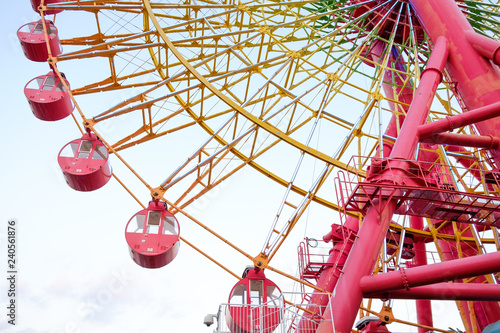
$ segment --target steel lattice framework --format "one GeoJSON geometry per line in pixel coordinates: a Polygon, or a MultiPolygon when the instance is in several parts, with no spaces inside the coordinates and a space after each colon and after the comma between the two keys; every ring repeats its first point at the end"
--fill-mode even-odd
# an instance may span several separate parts
{"type": "MultiPolygon", "coordinates": [[[[297,281],[314,291],[308,308],[301,308],[307,320],[294,322],[289,329],[298,332],[350,332],[358,315],[377,314],[384,323],[405,322],[392,316],[392,302],[385,302],[381,312],[371,309],[371,298],[436,299],[444,287],[440,282],[451,280],[462,281],[445,286],[454,294],[467,332],[478,332],[500,318],[497,282],[500,269],[498,252],[485,254],[488,243],[500,250],[498,230],[499,202],[497,117],[500,113],[499,32],[500,5],[491,0],[474,1],[430,0],[215,1],[150,2],[144,1],[69,1],[38,6],[48,41],[47,11],[63,11],[52,17],[65,52],[53,56],[48,43],[48,64],[64,84],[77,111],[71,114],[81,132],[93,131],[142,186],[140,190],[112,174],[143,207],[144,195],[167,202],[173,214],[181,213],[250,260],[257,267],[272,270],[297,281]],[[284,194],[259,253],[252,254],[238,246],[239,239],[226,239],[201,220],[202,216],[188,213],[189,207],[245,168],[257,171],[258,176],[284,188],[284,194]],[[340,222],[333,224],[324,239],[334,245],[329,257],[320,263],[304,260],[302,274],[291,276],[269,264],[308,208],[318,207],[340,212],[340,222]],[[153,174],[140,164],[164,163],[141,152],[177,150],[182,145],[183,158],[153,174]],[[434,243],[442,263],[427,266],[426,243],[434,243]],[[81,31],[64,30],[68,20],[88,22],[81,31]],[[71,76],[75,68],[93,68],[89,75],[71,76]],[[64,67],[72,88],[61,78],[64,67]],[[466,265],[470,271],[458,274],[458,267],[466,265]],[[415,252],[404,257],[404,247],[415,252]],[[423,279],[418,269],[433,278],[423,279]],[[406,222],[396,223],[397,216],[406,222]]],[[[419,332],[444,330],[433,327],[430,302],[418,300],[417,307],[419,332]]],[[[186,236],[181,239],[232,274],[227,267],[186,236]]]]}

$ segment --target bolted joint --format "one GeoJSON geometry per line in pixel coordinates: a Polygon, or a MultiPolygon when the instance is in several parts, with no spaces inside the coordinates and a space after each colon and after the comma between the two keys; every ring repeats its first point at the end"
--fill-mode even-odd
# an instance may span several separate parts
{"type": "Polygon", "coordinates": [[[395,320],[394,316],[392,312],[392,308],[385,306],[384,306],[381,311],[378,315],[381,320],[384,324],[391,324],[395,320]]]}
{"type": "Polygon", "coordinates": [[[269,260],[268,261],[268,257],[261,253],[258,254],[253,260],[254,265],[260,269],[264,269],[267,268],[269,260]]]}
{"type": "Polygon", "coordinates": [[[151,196],[156,199],[162,199],[165,193],[165,191],[162,187],[158,187],[151,190],[151,196]]]}

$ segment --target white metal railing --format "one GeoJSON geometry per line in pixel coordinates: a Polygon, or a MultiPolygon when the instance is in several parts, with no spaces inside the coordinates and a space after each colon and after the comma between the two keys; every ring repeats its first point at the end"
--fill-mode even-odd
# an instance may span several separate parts
{"type": "Polygon", "coordinates": [[[314,333],[322,318],[318,315],[322,313],[317,305],[304,304],[300,303],[285,303],[284,299],[291,300],[296,299],[301,300],[305,297],[299,293],[283,293],[280,298],[281,302],[277,302],[251,305],[245,304],[224,303],[220,305],[217,314],[217,326],[213,333],[293,333],[297,332],[304,333],[314,333]]]}

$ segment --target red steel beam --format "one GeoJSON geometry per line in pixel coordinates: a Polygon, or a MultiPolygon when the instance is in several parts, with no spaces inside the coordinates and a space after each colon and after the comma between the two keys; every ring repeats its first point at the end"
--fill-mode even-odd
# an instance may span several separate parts
{"type": "Polygon", "coordinates": [[[365,297],[369,298],[392,299],[405,299],[428,300],[450,300],[473,301],[500,301],[500,286],[491,284],[459,283],[439,283],[433,285],[416,287],[409,290],[397,290],[372,294],[364,294],[365,297]]]}
{"type": "Polygon", "coordinates": [[[418,126],[418,134],[420,138],[426,138],[438,133],[449,131],[486,120],[488,120],[500,116],[500,101],[487,106],[481,107],[461,114],[446,118],[427,124],[418,126]]]}
{"type": "Polygon", "coordinates": [[[483,56],[493,61],[496,65],[500,65],[500,42],[484,36],[470,30],[465,32],[466,39],[473,48],[479,53],[483,56]]]}
{"type": "Polygon", "coordinates": [[[363,277],[360,281],[360,286],[363,294],[369,294],[380,293],[385,291],[410,288],[442,282],[466,278],[500,272],[500,251],[492,253],[452,260],[439,263],[405,269],[403,270],[363,277]]]}
{"type": "Polygon", "coordinates": [[[420,138],[420,142],[451,145],[466,147],[471,147],[487,149],[498,149],[500,141],[498,138],[491,135],[487,136],[472,135],[449,133],[440,133],[434,135],[423,138],[420,138]]]}

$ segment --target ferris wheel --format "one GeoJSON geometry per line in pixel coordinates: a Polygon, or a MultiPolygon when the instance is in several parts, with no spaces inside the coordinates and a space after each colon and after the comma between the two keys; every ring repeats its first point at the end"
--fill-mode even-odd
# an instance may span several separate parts
{"type": "Polygon", "coordinates": [[[34,115],[47,122],[73,116],[77,130],[74,140],[62,146],[58,161],[69,187],[79,191],[96,191],[113,178],[140,204],[124,228],[132,260],[146,268],[159,268],[173,261],[184,242],[214,262],[214,269],[224,269],[239,279],[240,273],[229,269],[222,259],[210,256],[211,244],[225,244],[241,256],[242,278],[228,293],[230,299],[218,316],[219,332],[309,332],[388,331],[386,325],[395,322],[426,331],[448,331],[434,325],[430,299],[453,299],[467,332],[479,332],[500,319],[498,280],[500,240],[497,228],[500,224],[498,126],[500,82],[499,4],[491,0],[470,1],[436,0],[216,1],[149,2],[144,1],[32,1],[33,8],[41,13],[41,19],[19,28],[18,36],[27,59],[49,63],[50,71],[29,81],[24,90],[34,115]],[[227,239],[197,206],[203,200],[254,207],[246,212],[254,222],[244,225],[239,235],[227,239]],[[395,299],[417,300],[418,319],[413,322],[394,316],[395,299]],[[316,224],[324,239],[305,238],[294,254],[287,245],[307,224],[316,224]],[[300,284],[300,296],[289,296],[263,273],[270,271],[300,284]],[[190,241],[195,236],[179,232],[190,222],[206,230],[210,241],[190,241]],[[293,276],[278,265],[280,257],[299,257],[297,276],[293,276]],[[227,184],[244,172],[249,179],[227,193],[227,184]],[[319,243],[329,250],[317,253],[319,243]],[[86,22],[76,30],[72,22],[86,22]],[[269,207],[265,216],[259,208],[269,207]]]}

